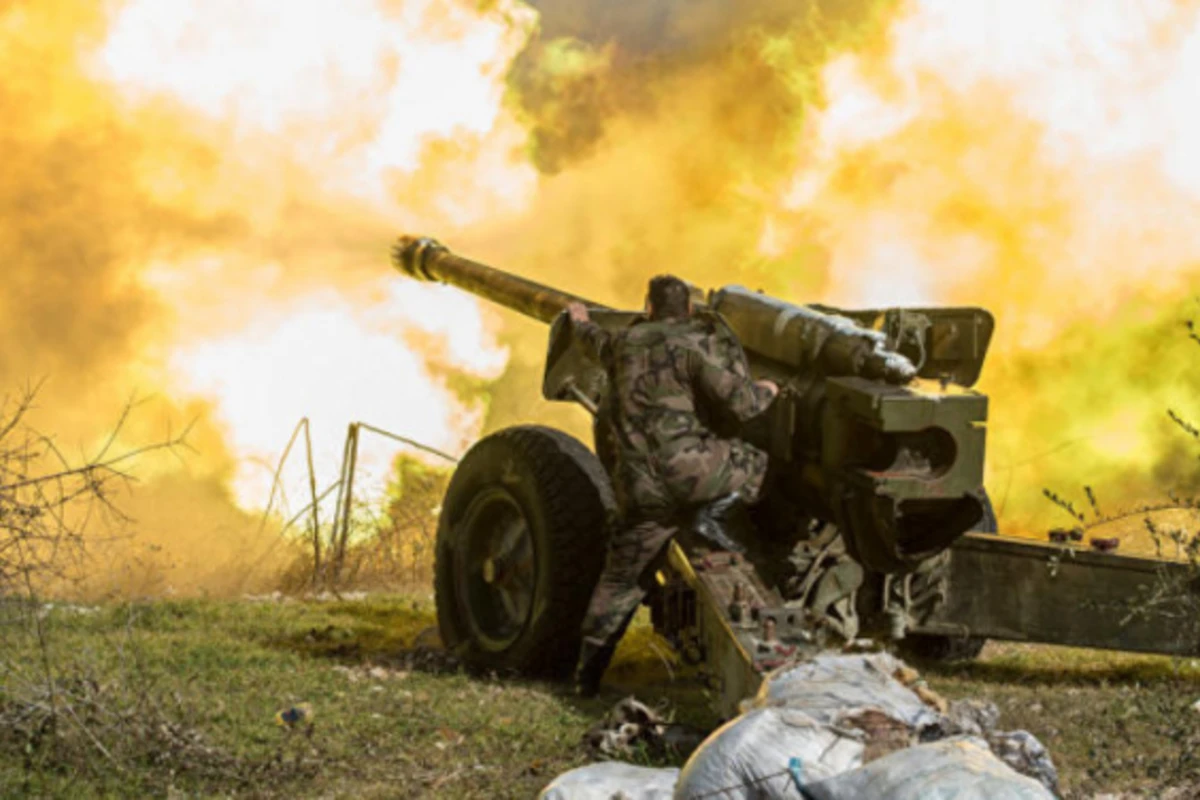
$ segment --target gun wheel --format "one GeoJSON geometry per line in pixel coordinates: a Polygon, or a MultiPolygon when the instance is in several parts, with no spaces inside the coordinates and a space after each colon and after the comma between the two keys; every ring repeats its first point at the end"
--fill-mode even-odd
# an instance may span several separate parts
{"type": "Polygon", "coordinates": [[[611,488],[598,459],[580,442],[561,432],[538,426],[520,426],[500,431],[481,440],[463,458],[449,483],[439,523],[436,552],[435,589],[440,633],[445,644],[470,668],[559,677],[569,672],[577,656],[582,619],[604,561],[609,521],[616,509],[611,488]]]}

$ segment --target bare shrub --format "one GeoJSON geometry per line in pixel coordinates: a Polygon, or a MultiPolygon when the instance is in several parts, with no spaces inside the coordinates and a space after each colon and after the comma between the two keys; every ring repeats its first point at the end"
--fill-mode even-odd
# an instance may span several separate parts
{"type": "Polygon", "coordinates": [[[178,774],[228,784],[248,781],[270,765],[249,764],[211,744],[192,721],[196,716],[175,691],[156,685],[148,676],[131,631],[135,608],[126,609],[126,624],[101,651],[80,652],[69,639],[70,619],[79,614],[113,614],[114,609],[97,609],[50,601],[67,592],[86,573],[89,536],[110,535],[127,521],[113,500],[119,491],[136,480],[129,470],[138,459],[152,452],[174,454],[186,447],[186,431],[153,444],[126,449],[117,446],[136,403],[130,401],[97,453],[72,461],[50,437],[27,423],[38,392],[32,389],[0,404],[0,752],[7,763],[23,765],[24,793],[34,793],[48,778],[73,781],[123,776],[146,788],[166,789],[178,774]]]}
{"type": "MultiPolygon", "coordinates": [[[[1158,557],[1165,560],[1151,579],[1133,596],[1117,600],[1124,614],[1116,622],[1121,626],[1140,618],[1153,618],[1166,637],[1200,655],[1200,498],[1186,496],[1173,486],[1164,487],[1165,501],[1104,512],[1093,488],[1083,486],[1087,505],[1077,504],[1050,489],[1043,489],[1044,496],[1070,516],[1079,534],[1102,525],[1139,516],[1158,557]],[[1155,516],[1162,512],[1173,512],[1177,521],[1168,526],[1155,516]]],[[[1091,758],[1083,791],[1104,790],[1118,779],[1138,775],[1146,788],[1163,797],[1200,796],[1200,702],[1194,695],[1194,683],[1181,683],[1191,693],[1133,693],[1128,717],[1153,720],[1152,734],[1175,745],[1127,759],[1112,755],[1112,743],[1093,733],[1091,758]]],[[[1200,444],[1200,429],[1173,409],[1166,410],[1170,419],[1195,444],[1200,444]]],[[[1190,339],[1200,343],[1196,324],[1189,320],[1186,325],[1190,339]]],[[[1115,721],[1123,738],[1137,737],[1134,731],[1126,732],[1124,720],[1115,721]]],[[[1176,674],[1182,668],[1183,658],[1173,658],[1176,674]]]]}
{"type": "MultiPolygon", "coordinates": [[[[425,591],[432,585],[435,543],[441,502],[451,473],[448,469],[431,466],[406,454],[396,459],[383,503],[358,496],[353,497],[346,542],[336,572],[320,569],[320,550],[318,544],[294,563],[283,578],[284,591],[300,591],[310,587],[338,592],[350,589],[360,590],[425,591]],[[320,580],[309,581],[313,574],[320,574],[320,580]]],[[[331,538],[327,533],[315,538],[306,533],[305,538],[315,542],[331,538]]]]}

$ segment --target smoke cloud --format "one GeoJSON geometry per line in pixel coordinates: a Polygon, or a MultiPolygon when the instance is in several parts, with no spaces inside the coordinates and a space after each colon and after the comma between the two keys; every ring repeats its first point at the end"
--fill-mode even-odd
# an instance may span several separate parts
{"type": "MultiPolygon", "coordinates": [[[[833,17],[830,4],[640,4],[632,19],[596,3],[544,5],[540,35],[514,66],[512,84],[528,115],[533,159],[546,174],[528,219],[499,236],[466,240],[482,255],[556,282],[605,302],[636,307],[647,276],[669,270],[711,287],[738,282],[793,300],[855,306],[960,304],[986,307],[997,316],[997,333],[980,388],[992,397],[988,476],[1006,531],[1034,533],[1070,521],[1041,496],[1044,487],[1079,499],[1090,484],[1110,509],[1163,499],[1166,487],[1194,484],[1186,437],[1166,417],[1166,408],[1189,409],[1195,388],[1195,348],[1183,327],[1200,261],[1197,227],[1200,166],[1189,143],[1197,125],[1195,75],[1200,39],[1195,3],[1111,2],[1081,10],[1068,3],[1019,3],[1000,12],[970,3],[927,2],[854,4],[833,17]]],[[[532,371],[518,364],[513,379],[528,383],[532,371]]]]}
{"type": "MultiPolygon", "coordinates": [[[[132,395],[143,397],[121,439],[128,447],[162,438],[193,419],[193,454],[144,461],[127,502],[134,522],[102,555],[112,567],[98,590],[244,592],[290,556],[273,531],[257,534],[276,460],[301,416],[311,419],[321,487],[335,479],[346,425],[360,419],[459,454],[485,430],[537,420],[589,436],[584,412],[539,398],[545,329],[444,287],[422,285],[388,273],[386,248],[398,232],[434,235],[459,252],[614,306],[639,307],[646,278],[665,270],[711,288],[736,282],[795,301],[855,306],[949,303],[983,305],[997,315],[997,335],[981,387],[992,396],[988,479],[1007,530],[1035,532],[1063,521],[1040,495],[1044,485],[1068,494],[1087,482],[1107,506],[1153,499],[1165,482],[1191,486],[1194,462],[1165,410],[1191,411],[1197,352],[1181,323],[1198,309],[1187,298],[1200,266],[1197,88],[1200,34],[1193,2],[1017,3],[994,15],[976,4],[911,0],[602,3],[574,0],[472,4],[390,0],[303,3],[281,15],[273,3],[127,0],[82,10],[66,0],[20,0],[0,6],[0,149],[0,370],[7,392],[47,377],[34,422],[72,453],[93,453],[132,395]]],[[[381,442],[364,455],[364,488],[382,489],[396,448],[381,442]]],[[[290,512],[304,504],[307,470],[291,461],[282,476],[290,512]]]]}
{"type": "MultiPolygon", "coordinates": [[[[92,558],[112,568],[89,578],[91,591],[243,591],[266,582],[293,554],[272,525],[261,529],[257,516],[271,490],[274,465],[300,417],[311,419],[321,487],[336,478],[347,424],[360,419],[456,452],[478,434],[483,406],[478,383],[501,370],[506,355],[494,340],[497,323],[471,300],[444,288],[402,283],[387,271],[386,251],[395,234],[408,227],[454,229],[525,191],[530,173],[507,156],[517,128],[486,141],[500,112],[502,72],[487,75],[491,62],[504,66],[524,39],[524,24],[505,7],[486,14],[434,4],[315,4],[280,17],[267,3],[117,3],[81,14],[73,3],[6,3],[0,11],[0,143],[7,163],[0,186],[0,371],[8,393],[46,377],[31,423],[78,461],[98,451],[132,397],[139,400],[114,447],[129,449],[171,437],[190,422],[189,450],[140,458],[130,492],[119,499],[132,521],[96,528],[92,558]],[[419,108],[438,92],[419,68],[400,69],[401,49],[454,85],[467,107],[419,108]],[[467,191],[440,191],[444,179],[491,170],[497,175],[467,191]]],[[[365,441],[359,487],[382,490],[395,447],[365,441]]],[[[289,515],[301,506],[308,476],[301,457],[283,470],[284,508],[289,515]]]]}

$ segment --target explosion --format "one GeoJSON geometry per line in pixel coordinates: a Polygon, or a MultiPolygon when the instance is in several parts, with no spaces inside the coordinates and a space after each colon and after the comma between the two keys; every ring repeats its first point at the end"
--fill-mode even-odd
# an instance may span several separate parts
{"type": "MultiPolygon", "coordinates": [[[[434,234],[459,251],[605,303],[637,307],[646,277],[667,270],[712,287],[738,282],[795,301],[846,305],[977,304],[996,314],[997,333],[980,388],[992,396],[988,481],[1005,530],[1037,532],[1060,521],[1041,488],[1071,493],[1088,482],[1107,507],[1155,499],[1167,483],[1191,487],[1191,457],[1166,408],[1187,414],[1197,381],[1180,298],[1200,267],[1200,159],[1193,150],[1200,30],[1195,6],[1163,0],[991,5],[943,0],[823,2],[669,0],[619,5],[580,0],[468,4],[407,0],[294,3],[124,0],[83,12],[63,0],[23,0],[0,9],[0,106],[8,122],[0,135],[9,168],[0,182],[1,363],[10,386],[48,376],[39,412],[65,440],[85,450],[101,439],[132,391],[153,397],[124,436],[143,441],[194,418],[193,457],[147,463],[130,501],[138,532],[131,548],[155,547],[174,590],[243,586],[216,578],[275,542],[250,542],[281,451],[301,417],[311,421],[320,484],[336,479],[347,424],[364,421],[456,454],[486,430],[533,419],[585,433],[583,412],[539,399],[544,330],[447,288],[407,282],[387,270],[386,247],[399,232],[434,234]]],[[[367,491],[381,491],[397,446],[380,441],[362,455],[367,491]]],[[[303,503],[306,469],[289,461],[282,482],[292,510],[303,503]]]]}

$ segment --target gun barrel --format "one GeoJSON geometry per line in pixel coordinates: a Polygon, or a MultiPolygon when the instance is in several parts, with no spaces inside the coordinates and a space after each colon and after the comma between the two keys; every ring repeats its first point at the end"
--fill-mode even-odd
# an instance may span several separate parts
{"type": "Polygon", "coordinates": [[[453,254],[435,239],[404,236],[398,240],[392,251],[392,263],[400,271],[416,279],[452,285],[544,323],[550,323],[572,302],[580,302],[592,308],[602,308],[587,300],[453,254]]]}

